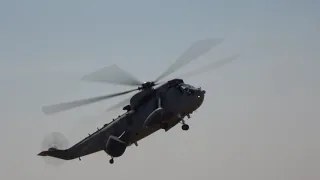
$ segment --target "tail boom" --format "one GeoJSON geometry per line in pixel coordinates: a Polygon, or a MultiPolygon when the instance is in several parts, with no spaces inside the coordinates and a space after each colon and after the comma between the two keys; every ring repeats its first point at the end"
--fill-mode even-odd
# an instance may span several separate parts
{"type": "Polygon", "coordinates": [[[56,158],[64,160],[72,160],[77,158],[79,157],[74,156],[73,152],[72,154],[67,148],[67,150],[63,150],[53,149],[52,148],[47,151],[43,151],[38,154],[38,156],[47,156],[56,158]]]}

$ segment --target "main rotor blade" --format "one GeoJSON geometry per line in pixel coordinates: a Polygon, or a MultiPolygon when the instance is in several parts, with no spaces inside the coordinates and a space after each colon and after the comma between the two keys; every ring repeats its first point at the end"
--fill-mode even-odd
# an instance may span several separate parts
{"type": "Polygon", "coordinates": [[[85,105],[90,104],[104,100],[114,97],[126,94],[138,90],[136,89],[132,89],[134,90],[130,90],[118,93],[102,96],[85,99],[68,102],[52,105],[43,107],[42,110],[45,114],[52,114],[63,111],[71,109],[85,105]]]}
{"type": "Polygon", "coordinates": [[[191,62],[191,61],[196,59],[202,55],[208,52],[215,46],[219,45],[223,40],[224,39],[218,39],[210,38],[212,39],[200,40],[192,44],[176,61],[165,71],[154,81],[156,82],[168,75],[181,68],[191,62]]]}
{"type": "Polygon", "coordinates": [[[131,97],[126,99],[125,99],[110,107],[105,111],[107,112],[120,108],[122,108],[127,105],[131,103],[130,102],[131,97]]]}
{"type": "Polygon", "coordinates": [[[81,80],[87,81],[90,82],[99,82],[116,84],[134,86],[138,86],[142,84],[142,82],[140,81],[135,77],[117,66],[118,65],[112,65],[101,69],[97,71],[84,76],[81,80]]]}
{"type": "Polygon", "coordinates": [[[179,75],[179,77],[181,77],[185,78],[190,77],[204,73],[211,70],[217,69],[221,67],[226,64],[231,62],[239,57],[239,55],[233,55],[235,56],[231,56],[215,62],[209,64],[203,67],[197,69],[193,71],[179,75]]]}
{"type": "MultiPolygon", "coordinates": [[[[133,97],[129,97],[115,104],[107,109],[106,112],[112,111],[119,108],[123,108],[125,106],[130,104],[130,99],[133,97]]],[[[158,82],[157,84],[156,82],[154,87],[161,85],[167,82],[158,82]]]]}

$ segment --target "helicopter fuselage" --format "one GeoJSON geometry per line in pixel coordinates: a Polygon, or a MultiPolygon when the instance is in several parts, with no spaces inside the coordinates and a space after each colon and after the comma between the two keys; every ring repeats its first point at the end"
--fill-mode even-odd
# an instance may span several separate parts
{"type": "Polygon", "coordinates": [[[143,90],[132,97],[130,104],[131,108],[126,112],[109,123],[104,125],[103,127],[68,149],[64,150],[53,149],[39,154],[39,155],[50,156],[62,159],[69,160],[77,158],[103,150],[113,158],[122,156],[128,146],[135,144],[140,140],[161,129],[167,131],[180,122],[183,122],[184,126],[188,126],[184,122],[183,118],[187,116],[200,107],[203,103],[205,91],[184,83],[183,81],[178,79],[170,81],[154,89],[143,90]]]}

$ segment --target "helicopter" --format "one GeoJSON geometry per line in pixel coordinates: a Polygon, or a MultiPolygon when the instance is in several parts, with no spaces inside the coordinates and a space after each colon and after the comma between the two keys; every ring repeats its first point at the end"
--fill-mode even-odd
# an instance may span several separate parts
{"type": "MultiPolygon", "coordinates": [[[[60,149],[55,147],[51,147],[46,150],[39,153],[38,156],[47,156],[65,160],[81,159],[81,157],[101,151],[103,151],[111,157],[109,161],[110,165],[114,163],[114,158],[118,158],[124,154],[128,146],[134,145],[138,147],[138,141],[145,138],[159,130],[167,131],[174,127],[181,122],[181,128],[185,131],[189,130],[189,126],[185,121],[185,117],[191,118],[189,116],[203,104],[206,91],[200,87],[195,87],[189,84],[185,83],[183,79],[175,78],[168,81],[160,82],[160,80],[208,52],[214,47],[222,43],[223,39],[209,38],[211,39],[199,40],[194,43],[165,71],[153,81],[142,82],[135,77],[116,65],[112,65],[87,75],[83,76],[82,80],[90,82],[110,83],[131,86],[136,88],[121,92],[107,95],[57,104],[43,107],[42,110],[47,115],[53,114],[119,96],[137,91],[139,91],[128,100],[122,101],[111,108],[109,110],[122,106],[125,112],[85,138],[71,147],[64,149],[60,149]]],[[[191,72],[184,74],[186,77],[196,75],[219,67],[236,59],[239,55],[234,55],[215,62],[191,72]]]]}

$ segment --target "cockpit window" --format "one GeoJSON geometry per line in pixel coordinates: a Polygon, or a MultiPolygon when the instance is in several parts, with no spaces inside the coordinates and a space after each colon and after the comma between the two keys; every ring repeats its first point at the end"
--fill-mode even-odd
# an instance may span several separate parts
{"type": "Polygon", "coordinates": [[[186,84],[181,84],[181,87],[185,89],[191,89],[195,90],[196,88],[190,85],[186,84]]]}
{"type": "Polygon", "coordinates": [[[193,94],[195,92],[196,88],[190,85],[185,84],[181,84],[180,86],[181,90],[189,94],[193,94]]]}

